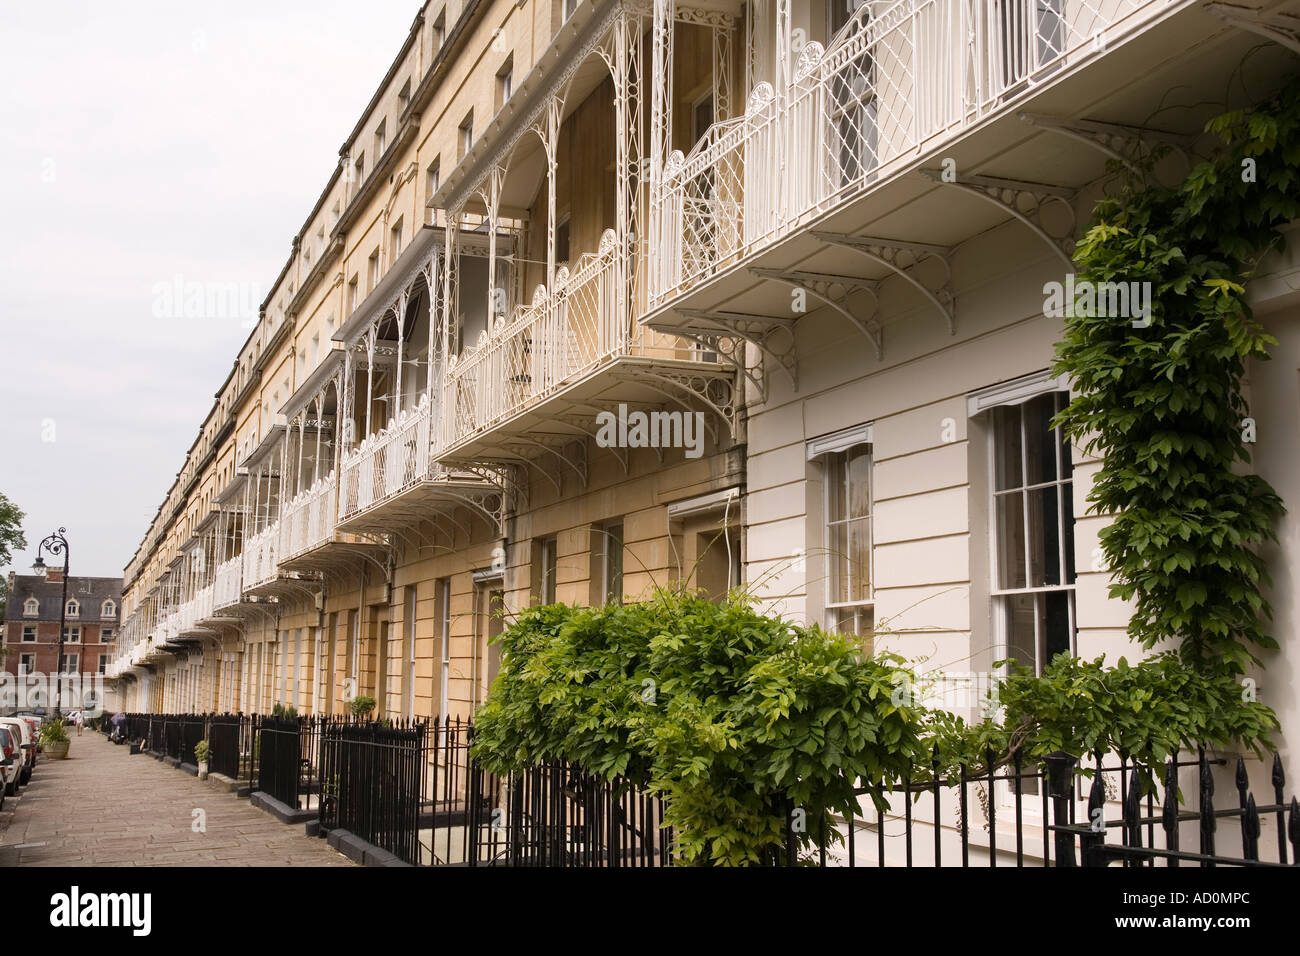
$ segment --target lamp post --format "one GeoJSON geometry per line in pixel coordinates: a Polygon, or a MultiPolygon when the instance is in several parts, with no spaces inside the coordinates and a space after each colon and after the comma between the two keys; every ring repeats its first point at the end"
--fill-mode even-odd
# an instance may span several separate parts
{"type": "Polygon", "coordinates": [[[56,694],[54,704],[54,719],[60,719],[61,690],[62,684],[62,669],[66,628],[65,624],[66,616],[70,550],[65,534],[67,529],[60,527],[58,531],[45,538],[38,548],[37,556],[33,564],[33,570],[36,574],[44,576],[46,568],[41,552],[47,552],[54,556],[63,555],[62,598],[60,612],[60,626],[56,664],[56,694]]]}

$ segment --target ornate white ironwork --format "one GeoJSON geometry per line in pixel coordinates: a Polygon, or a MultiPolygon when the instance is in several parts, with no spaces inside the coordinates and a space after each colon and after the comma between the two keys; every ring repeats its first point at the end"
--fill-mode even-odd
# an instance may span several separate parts
{"type": "Polygon", "coordinates": [[[1241,29],[1261,35],[1295,52],[1300,54],[1300,17],[1285,13],[1265,13],[1260,9],[1219,2],[1205,4],[1205,11],[1241,29]]]}
{"type": "MultiPolygon", "coordinates": [[[[789,59],[789,2],[775,0],[777,42],[770,90],[755,85],[744,120],[722,118],[679,165],[663,159],[662,177],[652,179],[656,226],[652,236],[649,309],[657,309],[733,264],[870,190],[878,181],[940,150],[988,116],[1007,111],[1056,72],[1102,55],[1106,44],[1164,10],[1161,0],[1079,0],[1055,9],[1047,21],[1035,0],[898,0],[890,5],[864,4],[823,51],[806,44],[792,69],[789,59]]],[[[661,17],[671,18],[671,4],[660,0],[655,6],[656,79],[670,77],[669,30],[661,30],[661,17]]],[[[656,96],[651,132],[671,128],[670,96],[656,96]]],[[[1292,25],[1269,23],[1266,35],[1285,44],[1292,25]]],[[[764,59],[757,47],[763,31],[753,33],[751,72],[764,59]]],[[[1041,232],[1042,224],[1022,215],[1022,220],[1041,232]]],[[[1043,233],[1059,249],[1062,237],[1043,233]]]]}
{"type": "Polygon", "coordinates": [[[1072,264],[1071,258],[1075,245],[1075,212],[1072,202],[1074,191],[1051,185],[985,176],[959,176],[950,178],[935,170],[920,170],[922,176],[966,192],[1001,208],[1008,214],[1021,222],[1054,250],[1069,270],[1072,264]],[[1055,235],[1049,228],[1043,213],[1050,207],[1059,208],[1067,220],[1066,228],[1055,235]]]}
{"type": "Polygon", "coordinates": [[[340,518],[347,518],[440,473],[440,469],[431,460],[431,437],[433,433],[433,402],[426,392],[417,404],[390,420],[386,427],[365,439],[348,453],[342,464],[339,503],[340,518]]]}
{"type": "Polygon", "coordinates": [[[277,519],[247,540],[244,551],[243,586],[244,591],[273,582],[277,578],[281,539],[279,519],[277,519]]]}

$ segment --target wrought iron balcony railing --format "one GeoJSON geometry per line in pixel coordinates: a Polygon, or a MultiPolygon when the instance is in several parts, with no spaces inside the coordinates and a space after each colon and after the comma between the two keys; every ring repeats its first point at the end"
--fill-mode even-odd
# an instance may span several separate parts
{"type": "Polygon", "coordinates": [[[400,413],[383,429],[368,437],[349,453],[342,463],[339,505],[340,517],[346,518],[362,511],[401,492],[422,480],[438,476],[440,469],[432,462],[431,443],[433,404],[426,393],[416,405],[400,413]]]}
{"type": "Polygon", "coordinates": [[[1059,72],[1105,53],[1106,46],[1169,6],[1169,0],[900,0],[881,12],[879,4],[864,4],[824,51],[820,43],[809,43],[801,49],[789,89],[780,92],[764,81],[751,92],[745,116],[717,124],[686,157],[675,151],[665,168],[659,204],[660,226],[650,281],[649,306],[652,311],[733,264],[865,192],[897,170],[940,151],[962,133],[994,114],[1008,112],[1029,92],[1059,72]]]}
{"type": "Polygon", "coordinates": [[[454,451],[458,444],[493,429],[511,417],[542,402],[614,361],[629,357],[695,362],[713,361],[677,337],[655,333],[631,322],[632,286],[630,257],[623,255],[613,230],[606,230],[598,252],[582,255],[571,274],[561,268],[552,292],[539,287],[531,304],[518,308],[512,317],[480,335],[478,344],[450,362],[444,382],[441,449],[454,451]]]}
{"type": "Polygon", "coordinates": [[[242,557],[230,558],[218,566],[214,577],[213,590],[213,610],[230,606],[239,603],[241,596],[242,557]]]}
{"type": "Polygon", "coordinates": [[[317,480],[311,487],[297,495],[285,505],[281,521],[283,532],[281,560],[301,554],[331,540],[334,533],[337,505],[335,473],[331,471],[329,475],[317,480]]]}
{"type": "Polygon", "coordinates": [[[242,587],[244,591],[273,582],[277,578],[281,542],[280,521],[278,519],[248,539],[243,556],[243,578],[242,587]]]}

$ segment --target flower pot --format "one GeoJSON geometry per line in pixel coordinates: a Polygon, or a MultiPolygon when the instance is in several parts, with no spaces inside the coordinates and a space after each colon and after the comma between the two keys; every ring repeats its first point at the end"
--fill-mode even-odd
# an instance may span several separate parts
{"type": "Polygon", "coordinates": [[[209,761],[202,761],[197,763],[198,773],[198,780],[207,780],[209,773],[209,761]]]}
{"type": "Polygon", "coordinates": [[[59,741],[55,742],[47,742],[44,746],[44,751],[46,756],[51,759],[65,759],[67,758],[70,745],[70,741],[59,741]]]}

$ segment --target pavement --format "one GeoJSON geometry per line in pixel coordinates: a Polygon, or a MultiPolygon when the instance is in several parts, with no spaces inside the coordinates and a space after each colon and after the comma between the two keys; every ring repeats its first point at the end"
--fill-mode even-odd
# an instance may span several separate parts
{"type": "Polygon", "coordinates": [[[0,814],[0,865],[89,867],[158,866],[352,866],[352,862],[328,846],[325,840],[306,836],[303,825],[286,825],[212,782],[202,781],[146,754],[130,756],[128,746],[111,744],[104,736],[87,728],[81,736],[72,735],[68,760],[40,759],[30,783],[17,797],[8,797],[0,814]]]}

